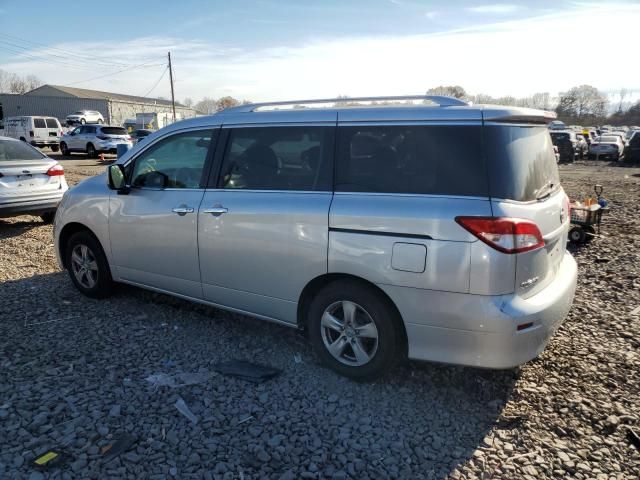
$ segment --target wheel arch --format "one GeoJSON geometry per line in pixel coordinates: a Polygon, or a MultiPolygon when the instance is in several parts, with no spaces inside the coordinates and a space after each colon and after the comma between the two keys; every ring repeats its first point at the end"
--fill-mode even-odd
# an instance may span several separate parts
{"type": "Polygon", "coordinates": [[[63,227],[58,238],[58,246],[60,258],[65,269],[68,269],[67,261],[65,253],[66,246],[70,238],[75,234],[82,231],[87,232],[94,237],[106,255],[106,251],[99,238],[90,228],[83,224],[78,222],[70,222],[63,227]]]}
{"type": "Polygon", "coordinates": [[[319,292],[326,286],[336,281],[347,280],[353,281],[373,290],[396,312],[396,317],[399,321],[398,327],[402,344],[402,351],[406,356],[408,349],[408,340],[406,330],[402,316],[399,310],[391,298],[379,287],[374,283],[354,275],[342,273],[328,273],[317,277],[311,280],[304,288],[299,298],[297,312],[297,324],[299,329],[306,330],[308,320],[307,313],[314,297],[319,292]]]}

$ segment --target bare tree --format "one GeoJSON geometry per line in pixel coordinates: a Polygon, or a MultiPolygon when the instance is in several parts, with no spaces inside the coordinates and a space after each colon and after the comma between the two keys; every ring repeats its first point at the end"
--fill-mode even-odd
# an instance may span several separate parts
{"type": "Polygon", "coordinates": [[[191,108],[192,107],[194,103],[192,99],[189,97],[188,97],[184,99],[182,103],[187,107],[191,108]]]}
{"type": "Polygon", "coordinates": [[[559,118],[569,121],[582,123],[586,121],[596,121],[605,117],[607,108],[608,100],[597,88],[589,85],[583,85],[573,88],[561,95],[559,103],[556,109],[559,118]]]}
{"type": "Polygon", "coordinates": [[[29,75],[24,78],[25,85],[27,89],[27,91],[30,91],[42,86],[43,82],[37,77],[34,75],[29,75]]]}
{"type": "Polygon", "coordinates": [[[240,102],[236,99],[230,96],[226,96],[221,98],[216,101],[216,112],[218,112],[226,109],[232,107],[240,105],[240,102]]]}
{"type": "Polygon", "coordinates": [[[440,86],[428,89],[426,93],[428,95],[437,95],[450,96],[456,98],[463,99],[467,99],[468,96],[464,88],[458,85],[453,86],[440,86]]]}
{"type": "Polygon", "coordinates": [[[195,104],[195,109],[200,112],[206,114],[212,114],[217,112],[217,102],[215,99],[208,97],[204,97],[203,99],[195,104]]]}

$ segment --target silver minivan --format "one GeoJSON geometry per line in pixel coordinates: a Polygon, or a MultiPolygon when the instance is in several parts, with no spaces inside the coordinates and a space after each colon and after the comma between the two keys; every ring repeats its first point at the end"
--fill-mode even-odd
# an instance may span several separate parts
{"type": "Polygon", "coordinates": [[[553,116],[544,111],[498,106],[473,106],[451,97],[417,97],[419,104],[388,104],[399,97],[330,100],[244,105],[210,116],[175,123],[155,133],[126,153],[103,175],[88,179],[69,191],[57,211],[54,233],[58,260],[80,292],[92,297],[107,297],[117,281],[304,329],[322,361],[339,373],[364,381],[381,375],[399,359],[407,358],[491,368],[510,368],[538,356],[569,311],[576,287],[577,265],[566,249],[570,205],[560,183],[551,139],[546,126],[553,116]]]}

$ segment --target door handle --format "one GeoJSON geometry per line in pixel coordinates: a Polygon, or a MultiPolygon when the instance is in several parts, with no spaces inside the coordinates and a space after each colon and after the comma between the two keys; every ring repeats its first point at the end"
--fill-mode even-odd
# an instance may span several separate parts
{"type": "Polygon", "coordinates": [[[188,213],[192,213],[194,212],[194,208],[185,206],[186,205],[181,205],[181,206],[173,208],[172,211],[173,212],[181,216],[183,216],[187,214],[188,213]]]}
{"type": "Polygon", "coordinates": [[[218,216],[220,215],[228,212],[228,208],[224,207],[220,205],[215,205],[214,207],[208,208],[202,210],[202,213],[209,213],[215,215],[213,216],[218,216]]]}

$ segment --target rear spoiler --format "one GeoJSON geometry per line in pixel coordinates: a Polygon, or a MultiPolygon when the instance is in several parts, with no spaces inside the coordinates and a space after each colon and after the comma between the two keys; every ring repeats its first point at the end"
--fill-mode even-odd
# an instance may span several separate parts
{"type": "Polygon", "coordinates": [[[546,125],[557,118],[556,112],[533,109],[503,106],[483,106],[482,113],[484,121],[504,123],[535,124],[541,124],[546,125]]]}

